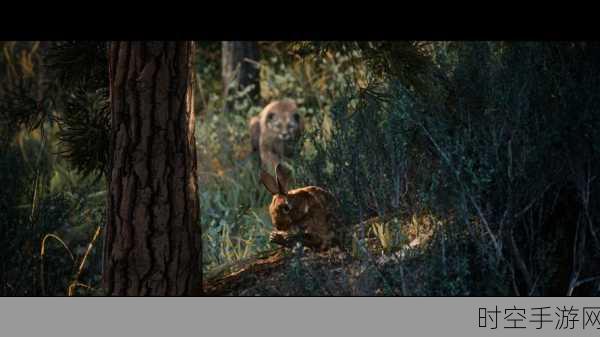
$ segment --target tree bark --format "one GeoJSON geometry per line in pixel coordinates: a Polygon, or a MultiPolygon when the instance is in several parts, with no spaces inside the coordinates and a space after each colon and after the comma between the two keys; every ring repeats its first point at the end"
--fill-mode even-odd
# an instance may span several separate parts
{"type": "MultiPolygon", "coordinates": [[[[259,57],[258,45],[257,41],[223,41],[222,46],[222,75],[224,91],[224,97],[228,97],[231,95],[243,90],[252,84],[252,87],[249,92],[249,96],[253,104],[258,104],[260,99],[260,73],[258,65],[259,57]]],[[[225,111],[232,111],[235,100],[226,101],[225,107],[225,111]]]]}
{"type": "Polygon", "coordinates": [[[109,54],[110,104],[112,113],[109,191],[103,278],[103,286],[108,295],[126,296],[138,296],[188,295],[201,280],[200,255],[199,203],[197,191],[192,83],[193,42],[111,42],[109,54]]]}

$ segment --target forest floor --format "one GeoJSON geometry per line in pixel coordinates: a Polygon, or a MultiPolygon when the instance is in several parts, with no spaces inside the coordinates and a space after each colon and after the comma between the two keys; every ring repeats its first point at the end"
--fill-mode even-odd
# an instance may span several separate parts
{"type": "Polygon", "coordinates": [[[423,253],[422,245],[415,239],[395,252],[384,253],[379,241],[375,238],[367,239],[367,248],[360,253],[355,248],[348,252],[335,248],[322,252],[315,252],[306,248],[298,247],[293,249],[279,248],[262,252],[244,260],[223,266],[206,275],[204,285],[204,296],[372,296],[376,295],[389,296],[400,296],[415,295],[415,289],[424,270],[420,267],[423,253]]]}

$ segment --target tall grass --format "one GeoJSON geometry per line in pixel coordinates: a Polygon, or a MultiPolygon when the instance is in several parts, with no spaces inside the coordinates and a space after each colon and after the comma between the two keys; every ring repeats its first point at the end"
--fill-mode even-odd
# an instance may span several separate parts
{"type": "MultiPolygon", "coordinates": [[[[225,114],[219,110],[224,101],[233,97],[221,97],[213,93],[211,102],[203,105],[205,109],[196,130],[199,165],[199,175],[201,211],[200,221],[203,234],[203,267],[208,271],[225,264],[234,262],[273,247],[267,240],[273,225],[266,209],[272,197],[259,181],[258,155],[251,153],[248,123],[249,118],[259,113],[263,107],[253,105],[249,99],[244,100],[245,91],[234,97],[237,104],[232,112],[225,114]]],[[[286,98],[296,99],[309,131],[323,127],[322,122],[334,100],[334,94],[359,75],[360,69],[339,69],[350,60],[339,55],[329,55],[328,57],[293,61],[289,64],[276,57],[261,61],[261,91],[264,101],[286,98]]],[[[301,147],[301,153],[294,163],[301,163],[313,149],[307,140],[301,147]]],[[[297,176],[299,182],[303,179],[297,176]]]]}
{"type": "MultiPolygon", "coordinates": [[[[418,61],[432,63],[416,69],[393,68],[408,76],[379,76],[359,52],[341,54],[332,51],[305,58],[283,57],[270,51],[261,62],[261,95],[264,101],[291,97],[297,101],[307,126],[298,157],[292,161],[296,187],[309,184],[330,189],[340,201],[342,219],[353,229],[352,260],[331,270],[347,270],[321,282],[318,273],[328,273],[325,267],[308,263],[309,257],[298,254],[282,282],[296,282],[294,294],[334,294],[330,278],[338,277],[346,294],[461,295],[529,295],[598,294],[598,279],[594,272],[600,264],[598,220],[600,181],[595,174],[599,169],[599,45],[582,43],[469,42],[431,44],[431,57],[418,57],[418,61]],[[414,87],[427,81],[432,85],[414,87]]],[[[32,120],[35,98],[18,101],[2,101],[4,109],[19,107],[19,120],[5,119],[30,128],[8,128],[1,124],[0,161],[0,223],[1,295],[90,294],[100,280],[100,257],[97,240],[104,221],[105,181],[83,177],[58,154],[57,126],[50,120],[32,120]]],[[[199,108],[196,128],[204,271],[211,272],[274,247],[267,240],[272,227],[267,210],[271,197],[258,179],[258,157],[251,152],[247,121],[263,108],[245,97],[247,90],[222,98],[217,58],[197,69],[199,108]],[[235,100],[234,110],[225,114],[221,109],[227,100],[235,100]]],[[[25,52],[20,59],[5,59],[0,74],[11,85],[0,88],[2,96],[10,90],[35,92],[35,57],[25,52]]],[[[409,58],[421,52],[416,49],[403,56],[409,58]]],[[[1,45],[12,54],[15,45],[1,45]]]]}

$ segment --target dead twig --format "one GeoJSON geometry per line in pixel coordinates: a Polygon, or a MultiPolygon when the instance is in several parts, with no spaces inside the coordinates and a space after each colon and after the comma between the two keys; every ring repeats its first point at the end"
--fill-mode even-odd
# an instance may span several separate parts
{"type": "Polygon", "coordinates": [[[574,289],[586,283],[595,281],[600,280],[600,275],[593,276],[578,280],[578,275],[576,272],[572,277],[568,291],[566,296],[572,296],[574,289]]]}
{"type": "Polygon", "coordinates": [[[498,257],[502,257],[502,251],[499,243],[496,237],[493,233],[489,224],[481,209],[478,204],[470,193],[467,193],[467,189],[460,177],[459,171],[455,168],[447,154],[444,152],[427,129],[421,122],[417,122],[419,126],[423,129],[425,133],[428,138],[432,143],[438,152],[446,162],[446,163],[452,170],[463,192],[468,198],[471,203],[475,209],[479,217],[484,225],[484,227],[490,238],[496,251],[498,257]]]}
{"type": "Polygon", "coordinates": [[[44,266],[44,261],[46,246],[46,241],[48,238],[52,238],[61,243],[63,247],[67,250],[71,259],[75,264],[75,258],[72,252],[68,246],[61,238],[54,234],[46,234],[42,240],[41,246],[40,259],[40,281],[42,296],[45,296],[45,289],[44,266]]]}
{"type": "MultiPolygon", "coordinates": [[[[73,281],[70,284],[68,288],[68,296],[72,296],[72,291],[76,286],[81,285],[82,285],[79,281],[79,277],[80,277],[83,271],[85,263],[93,247],[95,242],[99,236],[101,230],[101,226],[98,226],[90,243],[89,243],[86,251],[82,258],[78,268],[78,270],[73,281]]],[[[88,286],[87,286],[87,288],[92,288],[88,286]]]]}

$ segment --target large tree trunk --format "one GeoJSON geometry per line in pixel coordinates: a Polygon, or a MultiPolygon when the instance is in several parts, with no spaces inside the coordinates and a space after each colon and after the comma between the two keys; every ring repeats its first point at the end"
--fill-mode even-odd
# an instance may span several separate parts
{"type": "Polygon", "coordinates": [[[193,42],[112,42],[110,49],[110,95],[112,119],[108,212],[105,248],[103,286],[109,295],[187,295],[200,281],[200,234],[197,222],[199,210],[197,191],[192,80],[193,42]]]}
{"type": "MultiPolygon", "coordinates": [[[[253,104],[258,104],[260,97],[259,69],[258,64],[259,58],[259,54],[257,41],[223,41],[222,46],[222,75],[224,90],[224,97],[228,97],[235,94],[251,85],[253,86],[248,93],[253,104]]],[[[225,103],[225,111],[231,111],[236,100],[232,100],[225,103]]]]}

